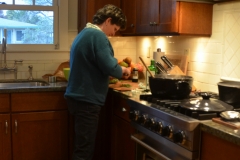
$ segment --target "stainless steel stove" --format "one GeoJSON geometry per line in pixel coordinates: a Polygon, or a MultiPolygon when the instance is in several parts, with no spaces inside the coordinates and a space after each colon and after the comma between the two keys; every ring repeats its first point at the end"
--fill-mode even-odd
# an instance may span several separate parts
{"type": "Polygon", "coordinates": [[[200,112],[192,110],[189,110],[180,106],[181,100],[166,100],[158,98],[152,97],[151,94],[144,94],[140,95],[134,96],[128,99],[128,103],[130,106],[130,115],[131,123],[137,130],[139,132],[132,136],[132,139],[137,142],[137,160],[163,160],[167,159],[178,160],[198,160],[200,151],[200,121],[209,120],[214,117],[218,117],[219,113],[200,112]]]}

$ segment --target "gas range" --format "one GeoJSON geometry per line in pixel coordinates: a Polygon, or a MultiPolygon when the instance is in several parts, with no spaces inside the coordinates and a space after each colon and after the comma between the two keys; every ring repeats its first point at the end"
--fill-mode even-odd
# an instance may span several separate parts
{"type": "MultiPolygon", "coordinates": [[[[132,126],[136,128],[138,132],[132,139],[137,141],[141,141],[140,144],[145,143],[148,147],[152,148],[160,154],[162,159],[192,160],[199,159],[200,145],[200,122],[206,120],[210,120],[215,117],[219,116],[219,112],[210,112],[196,111],[187,109],[180,106],[181,100],[170,100],[162,99],[154,97],[150,94],[143,94],[135,96],[128,98],[128,103],[130,107],[130,112],[129,117],[130,117],[132,126]]],[[[198,96],[193,98],[199,98],[198,96]]]]}

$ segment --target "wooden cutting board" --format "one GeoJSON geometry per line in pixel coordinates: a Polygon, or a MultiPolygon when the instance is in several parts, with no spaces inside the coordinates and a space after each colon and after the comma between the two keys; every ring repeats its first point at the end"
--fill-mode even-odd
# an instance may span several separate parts
{"type": "Polygon", "coordinates": [[[124,81],[122,81],[121,84],[109,84],[109,88],[113,88],[114,90],[123,91],[130,91],[135,89],[138,88],[138,82],[124,81]],[[119,86],[122,84],[128,84],[132,86],[130,87],[123,87],[119,86]]]}
{"type": "Polygon", "coordinates": [[[212,121],[226,126],[234,129],[240,129],[240,121],[228,121],[224,120],[221,118],[212,118],[212,121]]]}

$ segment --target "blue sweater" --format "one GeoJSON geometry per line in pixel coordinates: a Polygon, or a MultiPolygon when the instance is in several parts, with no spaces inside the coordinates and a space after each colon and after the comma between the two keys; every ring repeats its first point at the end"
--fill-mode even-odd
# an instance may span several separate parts
{"type": "Polygon", "coordinates": [[[76,100],[92,103],[100,106],[104,105],[108,89],[109,80],[109,76],[120,78],[122,77],[122,70],[118,63],[116,58],[114,58],[114,52],[109,40],[105,34],[101,31],[97,29],[91,28],[85,28],[78,34],[73,43],[71,48],[70,55],[70,74],[67,88],[65,94],[66,98],[70,97],[76,100]]]}

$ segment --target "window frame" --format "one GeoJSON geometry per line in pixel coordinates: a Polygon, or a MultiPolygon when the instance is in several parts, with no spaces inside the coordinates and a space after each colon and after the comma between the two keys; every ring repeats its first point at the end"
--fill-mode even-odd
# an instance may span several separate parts
{"type": "MultiPolygon", "coordinates": [[[[64,0],[53,0],[53,6],[43,6],[31,5],[31,7],[28,6],[30,5],[0,5],[0,10],[32,10],[32,11],[36,10],[53,11],[54,13],[54,40],[54,44],[7,44],[7,52],[17,52],[28,51],[26,52],[33,51],[61,51],[67,51],[69,50],[68,45],[68,23],[64,23],[64,22],[68,22],[68,1],[64,0]]],[[[2,48],[2,44],[0,44],[0,48],[2,48]]]]}

